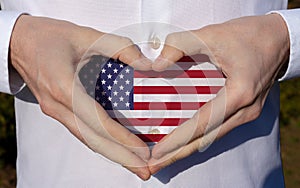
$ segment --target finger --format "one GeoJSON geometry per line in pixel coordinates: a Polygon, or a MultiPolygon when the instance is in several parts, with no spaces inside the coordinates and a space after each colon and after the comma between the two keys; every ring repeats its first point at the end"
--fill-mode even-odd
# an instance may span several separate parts
{"type": "Polygon", "coordinates": [[[171,46],[165,45],[161,53],[156,59],[152,65],[152,69],[155,71],[163,71],[168,67],[174,64],[174,62],[178,61],[180,59],[184,56],[184,53],[176,48],[171,46]]]}
{"type": "MultiPolygon", "coordinates": [[[[96,40],[87,50],[85,54],[83,56],[81,60],[81,63],[85,64],[89,61],[91,56],[96,55],[101,55],[112,58],[117,59],[131,66],[136,69],[141,70],[150,70],[152,66],[152,62],[144,56],[137,46],[128,38],[111,34],[104,34],[96,40]]],[[[82,66],[78,68],[80,68],[84,65],[80,65],[82,66]]]]}
{"type": "Polygon", "coordinates": [[[178,127],[170,134],[165,137],[159,143],[155,145],[152,151],[152,157],[157,159],[183,146],[197,138],[202,136],[208,133],[221,124],[240,109],[245,106],[243,101],[244,99],[239,96],[245,91],[241,91],[235,87],[231,86],[230,80],[227,80],[225,86],[219,92],[216,97],[201,107],[193,117],[178,127]]]}
{"type": "Polygon", "coordinates": [[[110,117],[102,107],[96,101],[86,94],[86,93],[82,88],[74,86],[73,103],[72,105],[74,112],[82,121],[93,129],[98,134],[110,140],[118,143],[122,145],[135,153],[143,158],[143,159],[148,160],[150,156],[150,153],[148,147],[142,140],[132,133],[126,128],[110,118],[110,117]]]}
{"type": "Polygon", "coordinates": [[[145,180],[149,178],[150,174],[146,162],[141,158],[136,155],[131,151],[124,147],[119,144],[100,136],[88,126],[79,118],[70,111],[63,105],[54,101],[55,100],[47,99],[48,103],[52,105],[43,104],[43,112],[52,117],[56,119],[60,122],[65,125],[68,130],[80,140],[84,143],[95,152],[96,152],[117,163],[122,165],[132,172],[138,175],[141,179],[145,180]]]}
{"type": "MultiPolygon", "coordinates": [[[[149,160],[150,154],[149,149],[147,145],[135,135],[133,134],[126,128],[115,121],[113,121],[103,108],[93,99],[88,95],[83,87],[77,76],[74,81],[66,75],[65,77],[60,79],[64,80],[55,85],[51,87],[51,96],[55,101],[60,103],[72,112],[94,131],[101,136],[112,141],[117,142],[127,148],[141,157],[145,160],[149,160]]],[[[42,99],[41,102],[46,100],[42,99]]]]}
{"type": "Polygon", "coordinates": [[[173,33],[168,35],[165,41],[165,43],[160,55],[159,56],[154,62],[152,65],[152,69],[156,71],[162,71],[166,69],[168,67],[172,65],[184,56],[187,55],[192,55],[199,54],[204,51],[205,47],[204,42],[200,40],[197,36],[194,31],[184,31],[186,32],[181,32],[173,33]]]}
{"type": "Polygon", "coordinates": [[[113,58],[118,59],[122,62],[123,62],[129,65],[135,69],[144,71],[151,70],[152,68],[152,61],[144,56],[138,48],[137,46],[132,43],[130,45],[124,48],[118,53],[114,56],[113,57],[113,58]]]}
{"type": "Polygon", "coordinates": [[[234,128],[240,125],[256,119],[259,115],[262,109],[262,105],[264,102],[267,95],[263,95],[263,96],[257,99],[253,105],[247,106],[241,109],[233,115],[222,124],[218,126],[211,131],[183,146],[157,159],[155,158],[151,158],[148,163],[149,169],[152,175],[156,173],[163,168],[164,168],[179,160],[191,155],[193,153],[202,150],[206,148],[215,141],[219,139],[225,135],[234,128]]]}
{"type": "Polygon", "coordinates": [[[148,170],[147,164],[145,161],[133,152],[122,145],[112,141],[100,136],[98,136],[98,134],[92,130],[87,126],[85,124],[79,125],[81,122],[77,120],[77,125],[80,127],[80,132],[83,136],[84,139],[87,144],[93,151],[102,155],[110,160],[122,165],[123,166],[132,172],[136,174],[142,179],[144,180],[149,179],[150,175],[149,168],[148,170]]]}
{"type": "MultiPolygon", "coordinates": [[[[60,70],[66,74],[57,75],[57,79],[61,82],[55,82],[49,87],[52,89],[48,89],[54,99],[62,104],[77,115],[83,122],[103,137],[112,141],[118,142],[137,154],[143,158],[143,159],[148,160],[150,156],[150,153],[147,145],[135,135],[133,134],[127,129],[111,119],[104,109],[93,99],[87,94],[81,83],[78,76],[74,74],[73,70],[69,67],[73,66],[65,66],[60,70]]],[[[55,73],[55,70],[50,71],[55,73]]]]}
{"type": "Polygon", "coordinates": [[[214,130],[200,138],[195,140],[190,143],[179,148],[165,155],[161,158],[157,159],[155,158],[151,158],[148,162],[149,169],[152,175],[156,173],[160,170],[172,164],[181,159],[185,158],[190,155],[199,150],[208,146],[212,143],[212,140],[215,140],[217,134],[219,130],[214,130]]]}

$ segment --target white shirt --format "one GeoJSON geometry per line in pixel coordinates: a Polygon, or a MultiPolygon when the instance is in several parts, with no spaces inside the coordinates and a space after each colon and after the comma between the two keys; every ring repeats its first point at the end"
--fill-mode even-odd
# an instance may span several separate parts
{"type": "MultiPolygon", "coordinates": [[[[284,182],[280,154],[278,117],[279,113],[279,88],[276,82],[267,99],[261,115],[258,119],[250,123],[240,126],[212,145],[206,151],[196,153],[164,169],[149,180],[144,182],[124,168],[93,152],[79,141],[55,120],[43,114],[38,105],[24,100],[28,95],[23,92],[15,99],[18,153],[17,166],[18,187],[32,188],[39,187],[59,188],[76,187],[173,187],[267,187],[284,187],[284,182]]],[[[186,29],[198,29],[208,24],[219,23],[234,18],[243,16],[265,14],[271,11],[285,9],[287,2],[283,0],[274,0],[270,1],[252,0],[245,1],[237,0],[201,0],[197,1],[191,0],[169,0],[165,1],[157,0],[147,1],[133,0],[129,1],[115,0],[88,0],[84,1],[76,0],[70,1],[64,0],[25,0],[21,1],[11,0],[1,0],[1,6],[3,10],[0,14],[0,28],[1,32],[0,43],[0,75],[0,91],[10,93],[15,92],[19,86],[19,82],[13,75],[8,73],[7,63],[9,40],[14,23],[21,12],[25,12],[35,16],[44,16],[71,21],[77,24],[89,26],[105,32],[110,32],[127,25],[151,21],[168,23],[186,29]]],[[[289,69],[283,79],[294,77],[300,75],[300,32],[298,28],[300,24],[300,10],[292,11],[279,11],[288,25],[291,43],[289,69]]],[[[143,36],[146,41],[154,34],[164,40],[155,27],[149,27],[143,36]]],[[[142,50],[150,57],[152,52],[141,46],[142,50]]]]}

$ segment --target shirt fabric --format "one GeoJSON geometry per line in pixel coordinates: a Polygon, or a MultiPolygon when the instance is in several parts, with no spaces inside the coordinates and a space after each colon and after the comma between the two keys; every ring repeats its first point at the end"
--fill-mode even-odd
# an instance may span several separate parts
{"type": "MultiPolygon", "coordinates": [[[[162,170],[144,182],[124,168],[93,152],[69,133],[67,129],[55,120],[43,114],[37,104],[31,103],[34,101],[26,88],[21,91],[15,101],[16,115],[18,155],[17,162],[17,186],[21,188],[47,187],[51,188],[84,187],[192,187],[284,187],[282,168],[280,154],[278,117],[279,113],[279,85],[275,83],[267,99],[260,117],[256,120],[238,127],[204,151],[196,153],[162,170]]],[[[277,0],[269,1],[251,0],[247,1],[235,0],[214,1],[209,0],[191,1],[169,0],[165,1],[157,0],[147,1],[133,0],[129,1],[113,0],[60,1],[56,0],[25,0],[21,1],[11,0],[1,0],[1,6],[3,10],[0,15],[0,29],[2,33],[0,40],[0,50],[1,54],[0,67],[1,76],[0,81],[0,88],[2,92],[12,93],[11,88],[15,80],[8,72],[7,63],[9,41],[13,26],[19,14],[25,12],[35,16],[44,16],[71,21],[78,24],[95,28],[104,32],[114,32],[118,34],[126,34],[136,42],[148,40],[155,35],[163,41],[165,36],[170,30],[161,30],[160,24],[147,24],[142,36],[135,36],[118,28],[130,28],[132,24],[151,22],[161,22],[185,29],[197,29],[209,24],[220,23],[236,17],[255,15],[262,15],[274,10],[284,18],[289,29],[291,48],[289,67],[283,79],[294,77],[300,74],[300,62],[299,23],[300,11],[276,11],[285,9],[287,4],[286,0],[277,0]]],[[[155,57],[161,49],[155,51],[145,44],[140,44],[141,50],[149,57],[155,57]]]]}

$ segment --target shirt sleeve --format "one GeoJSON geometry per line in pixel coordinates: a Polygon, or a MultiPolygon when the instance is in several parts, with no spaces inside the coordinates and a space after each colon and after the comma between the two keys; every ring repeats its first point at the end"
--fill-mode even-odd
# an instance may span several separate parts
{"type": "Polygon", "coordinates": [[[287,70],[283,77],[280,78],[279,81],[285,80],[297,77],[300,77],[300,9],[293,9],[289,10],[285,10],[273,11],[270,13],[276,13],[282,16],[282,17],[286,23],[288,29],[290,41],[290,49],[289,62],[287,70]]]}
{"type": "Polygon", "coordinates": [[[18,18],[22,13],[23,12],[11,11],[0,11],[0,33],[1,31],[0,40],[0,54],[1,52],[0,59],[0,92],[2,92],[10,94],[14,94],[21,90],[21,89],[24,85],[24,83],[22,79],[18,73],[10,66],[9,65],[9,49],[11,34],[13,30],[15,24],[18,18]]]}

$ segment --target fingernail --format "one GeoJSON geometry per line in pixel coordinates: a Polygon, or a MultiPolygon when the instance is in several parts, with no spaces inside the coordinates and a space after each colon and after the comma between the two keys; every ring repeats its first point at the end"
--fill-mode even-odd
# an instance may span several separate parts
{"type": "Polygon", "coordinates": [[[157,172],[161,169],[160,168],[159,166],[150,166],[149,169],[151,174],[154,175],[157,173],[159,173],[157,172]]]}
{"type": "Polygon", "coordinates": [[[149,179],[150,177],[150,173],[148,172],[142,172],[136,175],[141,178],[141,179],[145,181],[149,179]]]}

